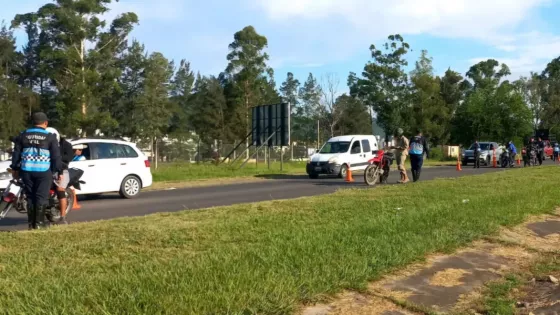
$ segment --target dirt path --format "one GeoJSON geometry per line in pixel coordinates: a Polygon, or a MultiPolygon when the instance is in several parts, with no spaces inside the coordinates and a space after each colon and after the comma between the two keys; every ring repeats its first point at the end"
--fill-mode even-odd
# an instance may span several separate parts
{"type": "MultiPolygon", "coordinates": [[[[524,224],[510,229],[503,229],[497,236],[473,243],[470,247],[461,250],[451,255],[432,255],[422,264],[415,265],[370,284],[364,293],[346,292],[337,297],[329,304],[311,306],[302,309],[301,315],[332,315],[336,314],[353,315],[390,315],[475,313],[473,309],[482,296],[482,289],[486,283],[500,279],[512,272],[526,270],[544,255],[560,254],[560,210],[553,215],[533,217],[524,224]]],[[[543,281],[544,284],[528,289],[526,300],[537,299],[539,303],[528,303],[520,313],[539,315],[560,314],[560,287],[555,283],[543,281]]]]}

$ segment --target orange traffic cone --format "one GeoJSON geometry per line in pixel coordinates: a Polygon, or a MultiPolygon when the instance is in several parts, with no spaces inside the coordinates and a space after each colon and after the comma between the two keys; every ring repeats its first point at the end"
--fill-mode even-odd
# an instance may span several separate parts
{"type": "Polygon", "coordinates": [[[493,168],[497,168],[497,164],[496,153],[495,149],[493,149],[493,156],[492,158],[493,168]]]}
{"type": "Polygon", "coordinates": [[[81,205],[78,202],[77,196],[75,191],[73,188],[73,205],[72,210],[79,210],[81,209],[81,205]]]}
{"type": "Polygon", "coordinates": [[[349,183],[354,182],[354,179],[353,178],[350,164],[349,163],[346,174],[346,178],[345,181],[349,183]]]}
{"type": "Polygon", "coordinates": [[[517,165],[520,166],[521,165],[521,161],[519,153],[517,156],[517,165]]]}
{"type": "Polygon", "coordinates": [[[457,160],[456,169],[458,171],[462,171],[462,169],[461,164],[459,159],[457,160]]]}

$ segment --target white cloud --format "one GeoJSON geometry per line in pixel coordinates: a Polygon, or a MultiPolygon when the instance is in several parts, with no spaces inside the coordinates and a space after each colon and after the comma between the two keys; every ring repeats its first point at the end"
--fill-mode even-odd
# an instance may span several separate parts
{"type": "Polygon", "coordinates": [[[481,39],[491,41],[498,40],[507,43],[511,38],[502,36],[521,23],[531,14],[532,10],[550,2],[550,0],[397,0],[390,1],[378,0],[273,0],[257,0],[257,5],[273,20],[282,21],[293,19],[306,19],[331,21],[344,20],[360,32],[375,36],[385,36],[390,33],[413,34],[429,34],[447,37],[457,37],[481,39]]]}
{"type": "Polygon", "coordinates": [[[512,73],[511,79],[516,79],[520,76],[526,76],[532,72],[539,72],[543,70],[549,62],[560,54],[560,36],[552,34],[542,34],[533,32],[531,33],[519,35],[515,42],[511,45],[515,54],[509,54],[504,57],[484,57],[474,58],[469,61],[473,64],[491,58],[508,65],[512,73]]]}
{"type": "Polygon", "coordinates": [[[108,20],[111,20],[122,13],[133,12],[139,16],[140,22],[150,20],[168,21],[180,18],[184,13],[186,9],[186,1],[180,0],[122,0],[118,2],[112,2],[110,6],[110,11],[103,16],[108,20]]]}

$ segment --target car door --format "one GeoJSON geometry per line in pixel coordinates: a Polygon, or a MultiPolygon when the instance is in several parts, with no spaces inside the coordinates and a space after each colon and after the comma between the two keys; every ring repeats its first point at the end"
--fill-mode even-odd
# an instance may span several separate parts
{"type": "Polygon", "coordinates": [[[372,146],[372,144],[369,139],[366,138],[361,140],[362,149],[364,158],[364,162],[368,162],[369,160],[373,158],[372,150],[377,150],[376,146],[372,146]]]}
{"type": "Polygon", "coordinates": [[[138,153],[133,148],[128,145],[124,144],[115,144],[116,148],[117,148],[118,162],[120,170],[123,174],[123,178],[128,175],[134,174],[135,175],[140,175],[137,170],[142,170],[145,166],[144,161],[140,159],[138,153]]]}
{"type": "Polygon", "coordinates": [[[361,140],[362,139],[354,139],[351,145],[349,162],[351,166],[351,170],[361,170],[365,169],[367,163],[368,162],[364,163],[364,155],[362,151],[361,140]]]}
{"type": "Polygon", "coordinates": [[[124,178],[124,170],[120,167],[120,163],[118,157],[118,148],[115,143],[101,142],[91,142],[92,160],[88,165],[88,169],[94,171],[90,177],[91,183],[86,182],[92,191],[94,193],[115,192],[120,190],[121,183],[124,178]]]}
{"type": "Polygon", "coordinates": [[[82,156],[86,159],[81,161],[72,161],[69,165],[70,168],[76,168],[82,170],[84,175],[79,179],[87,184],[81,184],[81,189],[76,191],[78,195],[83,194],[87,194],[94,193],[92,188],[96,180],[94,179],[96,175],[94,165],[95,167],[96,161],[92,159],[92,151],[90,145],[87,143],[73,143],[73,145],[80,144],[84,145],[85,147],[82,152],[82,156]]]}

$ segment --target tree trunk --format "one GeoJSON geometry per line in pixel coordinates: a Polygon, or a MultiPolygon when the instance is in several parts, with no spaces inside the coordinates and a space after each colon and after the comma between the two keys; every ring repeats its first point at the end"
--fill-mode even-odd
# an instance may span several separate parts
{"type": "Polygon", "coordinates": [[[158,151],[158,140],[159,139],[155,138],[155,167],[156,171],[158,168],[158,162],[159,158],[158,151]]]}

